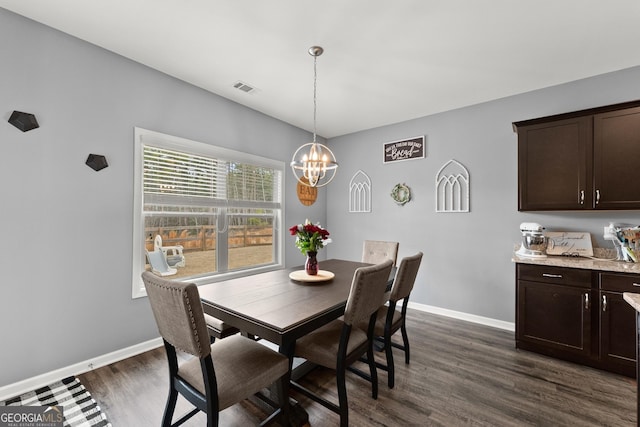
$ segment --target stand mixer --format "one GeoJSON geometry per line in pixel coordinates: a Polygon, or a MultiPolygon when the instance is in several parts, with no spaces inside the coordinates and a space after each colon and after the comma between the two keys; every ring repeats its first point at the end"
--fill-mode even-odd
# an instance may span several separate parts
{"type": "Polygon", "coordinates": [[[520,249],[515,254],[521,257],[534,258],[544,258],[548,256],[545,253],[547,245],[547,239],[543,234],[544,227],[539,224],[526,222],[520,225],[520,229],[522,233],[522,241],[520,249]]]}

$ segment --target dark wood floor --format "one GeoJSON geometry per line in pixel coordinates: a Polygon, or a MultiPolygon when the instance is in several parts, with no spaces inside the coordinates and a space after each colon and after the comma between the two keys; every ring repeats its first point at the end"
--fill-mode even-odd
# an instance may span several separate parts
{"type": "MultiPolygon", "coordinates": [[[[396,350],[396,387],[390,391],[386,386],[386,372],[380,372],[380,392],[377,401],[370,398],[370,385],[356,375],[350,374],[347,382],[350,410],[350,426],[636,426],[636,380],[514,349],[514,333],[440,316],[409,310],[408,327],[412,350],[411,364],[405,365],[401,351],[396,350]]],[[[99,403],[114,426],[159,426],[167,392],[167,368],[163,349],[158,349],[81,375],[80,379],[99,403]]],[[[221,425],[230,426],[254,425],[267,415],[256,402],[247,401],[221,412],[221,425]]],[[[297,394],[291,393],[309,412],[311,426],[336,426],[339,419],[337,415],[297,394]]],[[[335,400],[336,394],[332,371],[316,368],[301,382],[335,400]]],[[[184,425],[201,426],[205,424],[203,415],[199,415],[184,425]]],[[[182,400],[177,413],[186,412],[188,405],[182,400]]]]}

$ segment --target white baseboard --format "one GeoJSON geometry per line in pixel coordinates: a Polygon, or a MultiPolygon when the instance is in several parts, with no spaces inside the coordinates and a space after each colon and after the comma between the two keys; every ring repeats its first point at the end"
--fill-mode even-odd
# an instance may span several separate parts
{"type": "Polygon", "coordinates": [[[157,338],[84,361],[11,384],[6,386],[0,387],[0,401],[3,401],[55,382],[67,377],[81,374],[142,353],[164,345],[161,338],[157,338]]]}
{"type": "MultiPolygon", "coordinates": [[[[68,377],[78,375],[100,367],[108,365],[159,347],[163,345],[161,337],[116,351],[53,371],[15,383],[0,387],[0,401],[3,401],[68,377]]],[[[513,323],[446,309],[433,306],[409,302],[408,308],[471,322],[510,331],[515,331],[515,324],[513,323]]]]}
{"type": "Polygon", "coordinates": [[[515,323],[503,321],[499,320],[456,311],[433,306],[415,303],[410,301],[408,307],[416,310],[453,318],[480,324],[496,328],[514,332],[515,330],[515,323]]]}

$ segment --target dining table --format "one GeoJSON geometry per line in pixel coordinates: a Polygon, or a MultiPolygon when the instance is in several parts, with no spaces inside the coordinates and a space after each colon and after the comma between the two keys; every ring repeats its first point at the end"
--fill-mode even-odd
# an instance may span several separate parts
{"type": "MultiPolygon", "coordinates": [[[[304,274],[304,266],[281,269],[198,286],[199,292],[205,313],[217,318],[247,334],[272,343],[278,347],[278,351],[292,360],[297,339],[343,315],[349,294],[354,273],[358,268],[371,265],[367,263],[337,259],[320,261],[319,277],[308,276],[304,274]]],[[[292,410],[294,425],[304,425],[309,421],[305,410],[294,404],[292,410]]],[[[393,269],[388,285],[392,283],[395,269],[393,269]]]]}

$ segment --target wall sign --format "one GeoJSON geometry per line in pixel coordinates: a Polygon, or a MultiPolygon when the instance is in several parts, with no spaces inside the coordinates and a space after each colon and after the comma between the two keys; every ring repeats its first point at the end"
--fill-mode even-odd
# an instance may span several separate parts
{"type": "MultiPolygon", "coordinates": [[[[297,186],[297,195],[299,200],[303,205],[308,206],[313,205],[317,199],[317,195],[318,191],[317,187],[312,187],[305,185],[298,181],[297,186]]],[[[305,177],[301,177],[301,180],[308,182],[305,177]]]]}
{"type": "Polygon", "coordinates": [[[593,255],[593,250],[590,232],[545,232],[544,234],[548,239],[548,245],[545,252],[549,255],[577,256],[592,257],[593,255]]]}
{"type": "Polygon", "coordinates": [[[390,142],[384,144],[383,163],[389,163],[398,161],[416,159],[425,157],[425,136],[420,136],[407,139],[390,142]]]}

